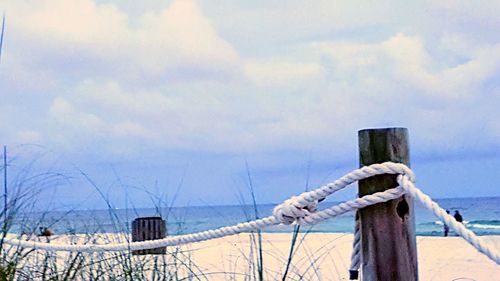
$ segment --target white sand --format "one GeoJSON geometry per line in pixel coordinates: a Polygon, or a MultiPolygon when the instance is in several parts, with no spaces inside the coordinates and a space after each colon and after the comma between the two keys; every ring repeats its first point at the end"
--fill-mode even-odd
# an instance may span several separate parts
{"type": "MultiPolygon", "coordinates": [[[[250,234],[241,234],[224,238],[189,245],[178,248],[168,247],[168,253],[176,253],[165,257],[171,263],[176,263],[183,275],[190,275],[184,270],[193,271],[195,275],[205,275],[199,280],[254,280],[247,276],[253,276],[257,265],[256,260],[257,253],[250,234]],[[187,266],[178,266],[183,263],[187,266]]],[[[419,264],[419,274],[420,280],[477,280],[500,281],[500,266],[495,263],[477,251],[460,237],[417,237],[419,264]]],[[[330,233],[299,234],[298,242],[287,280],[348,280],[348,270],[352,248],[352,234],[330,233]]],[[[265,233],[263,237],[263,248],[264,280],[281,280],[289,253],[292,234],[273,234],[265,233]]],[[[480,238],[495,246],[500,252],[500,236],[487,236],[480,238]]],[[[67,236],[51,237],[52,243],[64,243],[69,240],[67,236]]],[[[152,256],[135,256],[136,262],[143,261],[152,256]]],[[[117,236],[109,233],[110,240],[115,240],[117,236]]]]}
{"type": "MultiPolygon", "coordinates": [[[[419,280],[500,280],[500,266],[495,263],[477,251],[460,237],[417,237],[419,264],[419,280]]],[[[315,233],[307,235],[298,249],[293,259],[294,266],[290,274],[291,280],[297,279],[302,276],[304,280],[348,280],[348,270],[352,248],[352,234],[324,233],[315,233]]],[[[248,267],[250,240],[248,234],[199,243],[193,246],[193,259],[198,266],[210,269],[210,271],[233,271],[236,267],[238,272],[245,272],[245,267],[248,267]]],[[[264,263],[266,280],[280,279],[290,248],[291,234],[264,234],[264,263]]],[[[500,236],[481,237],[495,245],[500,252],[500,236]]],[[[221,277],[212,280],[228,280],[221,277]]],[[[300,240],[304,237],[301,235],[300,240]]]]}

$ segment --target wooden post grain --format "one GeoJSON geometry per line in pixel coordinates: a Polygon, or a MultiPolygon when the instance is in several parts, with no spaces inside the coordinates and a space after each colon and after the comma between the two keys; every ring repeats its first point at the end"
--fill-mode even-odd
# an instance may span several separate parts
{"type": "MultiPolygon", "coordinates": [[[[411,196],[405,195],[400,198],[386,202],[366,207],[359,211],[361,227],[362,259],[362,275],[364,281],[382,280],[380,281],[401,280],[409,281],[418,280],[418,271],[415,232],[413,200],[411,196]]],[[[390,161],[410,165],[409,155],[408,130],[404,128],[388,128],[384,129],[366,129],[358,132],[360,159],[360,167],[390,161]]],[[[359,197],[386,190],[397,186],[396,175],[379,175],[359,181],[359,197]]]]}
{"type": "MultiPolygon", "coordinates": [[[[132,221],[132,242],[140,241],[153,240],[165,238],[166,234],[166,222],[160,217],[140,217],[132,221]]],[[[131,251],[133,255],[161,254],[166,254],[166,247],[157,248],[142,250],[137,250],[131,251]]]]}

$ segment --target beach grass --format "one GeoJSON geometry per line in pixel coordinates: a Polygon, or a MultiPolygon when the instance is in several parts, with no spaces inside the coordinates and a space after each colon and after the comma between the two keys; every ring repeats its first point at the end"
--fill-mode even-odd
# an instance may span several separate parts
{"type": "MultiPolygon", "coordinates": [[[[271,241],[264,242],[262,231],[249,232],[239,235],[239,239],[248,238],[247,247],[237,249],[240,257],[235,260],[231,258],[225,258],[223,252],[214,251],[225,265],[216,269],[198,264],[194,257],[197,253],[196,246],[167,247],[165,255],[134,255],[129,251],[98,253],[83,253],[51,252],[29,249],[3,244],[5,237],[41,241],[49,243],[61,243],[84,244],[131,243],[129,214],[125,222],[117,213],[113,205],[100,187],[83,171],[79,170],[76,174],[85,179],[95,190],[108,207],[109,220],[112,224],[113,233],[103,233],[99,231],[99,222],[92,222],[87,233],[77,233],[69,227],[67,233],[59,233],[49,236],[40,236],[41,229],[49,229],[56,223],[65,219],[73,210],[62,213],[60,218],[49,220],[45,219],[51,210],[47,208],[41,211],[38,205],[39,195],[58,183],[72,180],[66,174],[50,172],[34,173],[35,160],[17,173],[10,187],[11,192],[7,206],[0,215],[4,218],[0,238],[0,280],[220,280],[309,280],[316,270],[320,261],[325,257],[326,253],[308,253],[299,260],[294,257],[304,238],[298,226],[289,235],[289,253],[276,255],[272,250],[273,245],[271,241]],[[38,221],[29,220],[27,214],[38,213],[38,221]],[[14,224],[18,229],[13,232],[14,224]]],[[[171,201],[149,192],[147,194],[158,214],[167,220],[180,188],[180,184],[171,201]]],[[[246,214],[249,221],[260,217],[250,170],[247,165],[248,186],[253,213],[246,214]]],[[[134,208],[130,208],[131,216],[138,214],[134,208]]],[[[175,223],[182,225],[182,218],[175,223]]]]}

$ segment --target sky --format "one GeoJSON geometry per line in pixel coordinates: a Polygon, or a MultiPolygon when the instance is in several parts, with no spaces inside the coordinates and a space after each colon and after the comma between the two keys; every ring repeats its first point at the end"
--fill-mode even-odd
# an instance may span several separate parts
{"type": "MultiPolygon", "coordinates": [[[[10,184],[15,186],[26,166],[30,165],[30,173],[49,171],[69,175],[64,181],[43,185],[45,199],[50,205],[80,208],[97,208],[105,206],[103,196],[114,206],[151,207],[151,196],[164,197],[178,205],[240,204],[248,199],[251,185],[259,203],[276,203],[303,191],[324,184],[358,167],[357,131],[364,128],[407,127],[410,133],[411,164],[417,175],[417,185],[433,197],[500,196],[497,176],[500,165],[500,22],[498,1],[465,2],[461,1],[225,1],[185,0],[163,1],[61,0],[0,0],[0,11],[5,11],[6,23],[0,70],[0,139],[9,149],[10,184]]],[[[331,200],[345,200],[356,195],[356,186],[331,200]]]]}

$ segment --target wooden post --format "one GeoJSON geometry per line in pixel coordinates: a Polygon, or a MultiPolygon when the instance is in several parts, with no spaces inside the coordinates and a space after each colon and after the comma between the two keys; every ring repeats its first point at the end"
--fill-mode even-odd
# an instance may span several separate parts
{"type": "MultiPolygon", "coordinates": [[[[138,241],[153,240],[164,238],[166,235],[166,228],[165,221],[160,217],[142,217],[135,219],[132,223],[132,242],[138,241]]],[[[158,248],[143,250],[136,250],[132,251],[132,255],[158,254],[166,254],[166,248],[162,247],[158,248]]]]}
{"type": "MultiPolygon", "coordinates": [[[[361,227],[362,259],[362,275],[364,281],[381,280],[381,281],[400,280],[410,281],[418,280],[418,272],[413,201],[411,196],[405,195],[400,198],[364,208],[359,211],[361,227]]],[[[390,161],[410,165],[409,155],[408,132],[407,128],[387,128],[383,129],[366,129],[358,132],[360,159],[360,167],[390,161]]],[[[386,190],[397,186],[396,175],[378,175],[359,182],[359,197],[386,190]]]]}

